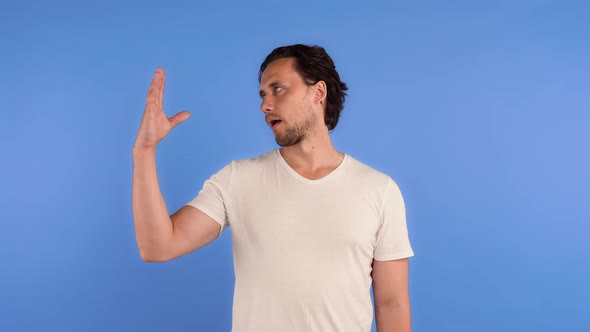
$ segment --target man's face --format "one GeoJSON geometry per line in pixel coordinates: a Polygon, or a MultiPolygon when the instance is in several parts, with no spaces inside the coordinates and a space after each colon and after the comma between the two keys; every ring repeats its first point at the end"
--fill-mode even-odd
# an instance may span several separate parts
{"type": "Polygon", "coordinates": [[[318,119],[312,108],[312,101],[313,95],[309,86],[306,85],[302,78],[294,69],[294,58],[281,58],[269,64],[261,76],[260,91],[260,95],[262,99],[261,109],[265,114],[266,123],[270,126],[274,133],[277,144],[284,147],[294,145],[298,143],[316,126],[318,119]]]}

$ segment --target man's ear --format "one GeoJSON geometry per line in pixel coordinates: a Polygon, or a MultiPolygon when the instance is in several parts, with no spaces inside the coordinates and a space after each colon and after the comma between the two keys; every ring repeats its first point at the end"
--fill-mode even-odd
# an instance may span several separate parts
{"type": "Polygon", "coordinates": [[[320,103],[323,105],[327,104],[326,103],[327,95],[327,89],[326,85],[324,81],[320,80],[315,85],[315,92],[314,99],[315,103],[320,103]]]}

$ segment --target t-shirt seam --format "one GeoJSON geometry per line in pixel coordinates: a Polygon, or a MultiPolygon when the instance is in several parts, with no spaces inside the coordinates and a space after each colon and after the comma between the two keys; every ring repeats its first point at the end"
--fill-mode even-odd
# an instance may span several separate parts
{"type": "Polygon", "coordinates": [[[209,209],[207,205],[201,202],[190,202],[186,204],[188,205],[198,209],[204,213],[212,219],[223,227],[224,227],[225,223],[225,219],[221,221],[217,219],[220,219],[213,210],[209,209]]]}
{"type": "Polygon", "coordinates": [[[374,259],[380,261],[393,260],[406,258],[414,256],[414,254],[413,250],[406,250],[400,252],[388,254],[380,255],[376,255],[375,254],[374,259]]]}

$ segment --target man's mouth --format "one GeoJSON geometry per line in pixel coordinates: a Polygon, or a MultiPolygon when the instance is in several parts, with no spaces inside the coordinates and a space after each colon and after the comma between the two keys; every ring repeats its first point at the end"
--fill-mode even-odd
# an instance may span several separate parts
{"type": "Polygon", "coordinates": [[[271,128],[274,128],[283,121],[276,119],[278,120],[271,120],[270,122],[271,128]]]}

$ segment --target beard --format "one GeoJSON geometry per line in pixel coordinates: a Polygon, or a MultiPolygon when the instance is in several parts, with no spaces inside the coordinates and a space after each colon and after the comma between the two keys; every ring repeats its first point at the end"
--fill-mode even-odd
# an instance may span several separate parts
{"type": "Polygon", "coordinates": [[[280,134],[278,133],[274,136],[277,144],[282,147],[286,147],[298,144],[307,134],[316,124],[316,118],[309,112],[308,115],[302,122],[285,128],[284,133],[280,134]]]}

